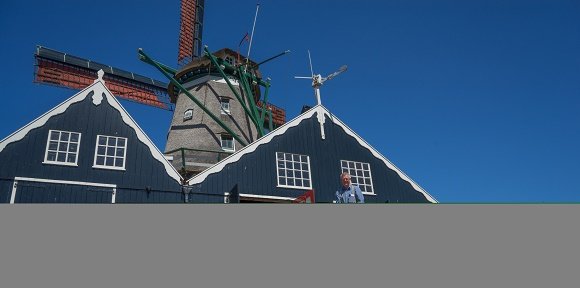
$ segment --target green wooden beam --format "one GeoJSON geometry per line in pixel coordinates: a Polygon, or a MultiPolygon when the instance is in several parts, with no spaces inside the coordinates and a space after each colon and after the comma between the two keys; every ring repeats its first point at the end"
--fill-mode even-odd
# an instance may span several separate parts
{"type": "Polygon", "coordinates": [[[240,74],[240,81],[243,88],[245,92],[246,98],[248,98],[248,101],[250,105],[251,111],[256,119],[258,119],[259,125],[258,129],[259,137],[263,136],[264,135],[263,126],[263,120],[260,120],[260,118],[252,91],[251,92],[251,87],[248,81],[248,78],[244,75],[247,73],[243,73],[243,68],[241,65],[238,69],[238,70],[240,74]]]}
{"type": "MultiPolygon", "coordinates": [[[[215,56],[209,52],[208,47],[204,45],[204,50],[206,54],[212,63],[217,69],[221,76],[222,76],[233,93],[242,106],[242,107],[254,124],[257,130],[260,131],[260,127],[259,123],[252,113],[245,104],[245,102],[243,99],[236,90],[231,83],[228,77],[220,66],[215,56]]],[[[262,133],[261,133],[260,137],[264,134],[262,133]]]]}

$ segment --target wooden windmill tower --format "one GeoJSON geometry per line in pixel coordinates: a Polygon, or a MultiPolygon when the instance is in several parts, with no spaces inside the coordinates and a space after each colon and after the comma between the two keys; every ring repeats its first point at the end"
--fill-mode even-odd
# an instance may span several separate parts
{"type": "Polygon", "coordinates": [[[285,123],[285,111],[268,103],[269,79],[263,80],[259,69],[260,65],[288,52],[284,52],[258,63],[245,58],[237,52],[226,48],[210,54],[208,47],[202,47],[203,16],[205,0],[181,0],[181,18],[178,57],[179,69],[175,69],[154,60],[140,48],[138,52],[141,60],[154,66],[169,80],[169,84],[126,71],[44,47],[38,46],[35,55],[35,82],[76,89],[80,89],[89,85],[96,77],[96,72],[102,68],[105,72],[105,80],[109,89],[116,97],[174,112],[168,136],[165,153],[179,171],[186,177],[196,174],[242,147],[258,139],[268,131],[285,123]]]}

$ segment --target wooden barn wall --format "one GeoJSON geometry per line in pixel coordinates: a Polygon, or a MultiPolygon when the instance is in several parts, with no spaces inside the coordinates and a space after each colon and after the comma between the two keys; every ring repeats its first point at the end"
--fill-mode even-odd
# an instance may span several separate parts
{"type": "Polygon", "coordinates": [[[10,201],[11,193],[13,182],[11,179],[0,179],[0,203],[9,203],[10,201]]]}
{"type": "Polygon", "coordinates": [[[244,155],[236,162],[226,165],[222,171],[210,175],[201,183],[193,186],[194,191],[207,193],[222,194],[228,191],[238,183],[239,193],[292,197],[297,197],[307,190],[277,188],[276,157],[276,152],[282,152],[306,155],[310,156],[310,162],[312,182],[317,202],[332,202],[335,198],[335,191],[339,188],[340,160],[346,160],[370,163],[374,190],[377,196],[365,195],[365,202],[372,203],[403,203],[428,202],[425,196],[416,190],[407,182],[399,177],[397,173],[386,166],[383,161],[373,156],[368,149],[358,144],[357,140],[345,133],[343,129],[327,119],[325,125],[326,139],[322,140],[320,136],[320,127],[315,115],[311,118],[303,120],[298,126],[290,128],[282,135],[274,137],[269,143],[260,145],[254,152],[244,155]]]}
{"type": "Polygon", "coordinates": [[[14,201],[16,203],[112,203],[113,188],[97,187],[74,185],[70,185],[55,183],[44,183],[25,181],[18,181],[17,190],[14,201]]]}
{"type": "Polygon", "coordinates": [[[112,184],[117,184],[117,203],[130,202],[182,202],[181,187],[179,183],[167,175],[164,165],[151,156],[149,147],[138,140],[136,133],[132,128],[123,122],[120,112],[110,106],[105,98],[100,105],[94,106],[90,96],[82,101],[71,105],[64,113],[51,117],[44,126],[31,130],[22,140],[8,144],[0,154],[0,201],[6,199],[8,193],[8,203],[11,193],[12,180],[16,177],[23,177],[112,184]],[[82,133],[79,150],[78,167],[47,164],[43,164],[48,135],[50,129],[82,133]],[[94,159],[97,135],[124,137],[128,138],[125,171],[92,168],[94,159]]]}

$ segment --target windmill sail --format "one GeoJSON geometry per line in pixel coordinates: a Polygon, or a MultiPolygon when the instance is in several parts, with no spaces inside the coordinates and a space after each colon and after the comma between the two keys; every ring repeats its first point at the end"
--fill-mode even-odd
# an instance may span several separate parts
{"type": "Polygon", "coordinates": [[[204,0],[181,0],[180,30],[178,47],[178,66],[184,66],[196,58],[200,58],[202,51],[202,38],[204,6],[204,0]]]}
{"type": "Polygon", "coordinates": [[[116,96],[120,98],[167,110],[173,110],[173,106],[170,101],[167,91],[167,84],[150,78],[78,57],[40,46],[37,46],[35,57],[36,62],[34,82],[75,89],[81,89],[90,85],[97,77],[97,71],[101,69],[106,73],[104,78],[108,89],[116,96]]]}

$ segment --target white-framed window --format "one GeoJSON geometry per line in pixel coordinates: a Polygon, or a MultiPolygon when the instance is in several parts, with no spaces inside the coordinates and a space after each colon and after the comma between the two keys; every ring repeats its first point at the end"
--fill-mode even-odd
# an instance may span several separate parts
{"type": "Polygon", "coordinates": [[[236,62],[234,58],[230,56],[227,56],[224,58],[225,62],[226,62],[232,66],[235,66],[235,62],[236,62]]]}
{"type": "Polygon", "coordinates": [[[188,120],[192,119],[193,115],[193,109],[186,109],[184,113],[183,118],[184,122],[186,120],[188,120]]]}
{"type": "Polygon", "coordinates": [[[229,151],[235,151],[235,142],[233,136],[228,134],[221,134],[220,137],[220,142],[222,150],[229,151]]]}
{"type": "Polygon", "coordinates": [[[93,167],[96,168],[112,169],[117,170],[125,170],[126,158],[127,142],[127,138],[101,135],[98,135],[97,138],[95,152],[94,163],[93,167]]]}
{"type": "Polygon", "coordinates": [[[228,98],[222,97],[221,99],[220,97],[221,113],[222,114],[228,115],[231,113],[230,108],[230,99],[228,98]]]}
{"type": "Polygon", "coordinates": [[[44,161],[43,163],[50,164],[77,166],[79,149],[81,137],[81,133],[55,130],[49,130],[44,161]]]}
{"type": "Polygon", "coordinates": [[[278,187],[304,189],[312,189],[312,185],[310,167],[309,156],[282,152],[276,152],[277,177],[278,187]]]}
{"type": "Polygon", "coordinates": [[[351,176],[351,183],[358,185],[361,190],[362,194],[374,194],[374,191],[372,181],[372,176],[370,167],[369,163],[360,162],[344,160],[341,160],[341,172],[348,172],[351,176]]]}

